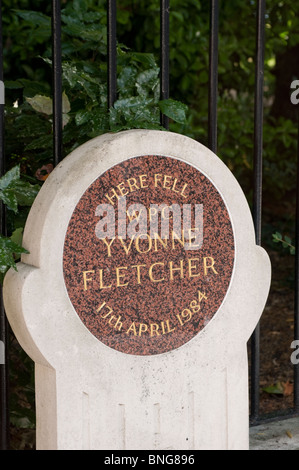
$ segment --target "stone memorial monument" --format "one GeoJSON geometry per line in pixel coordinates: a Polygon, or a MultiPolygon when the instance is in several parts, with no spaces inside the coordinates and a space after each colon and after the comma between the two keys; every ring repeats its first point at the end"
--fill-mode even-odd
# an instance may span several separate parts
{"type": "Polygon", "coordinates": [[[259,320],[268,295],[270,283],[270,263],[266,252],[255,244],[255,235],[250,211],[244,195],[233,175],[216,155],[190,138],[164,131],[133,130],[99,137],[87,142],[62,161],[45,182],[30,212],[24,234],[23,244],[30,254],[23,255],[17,271],[10,270],[5,277],[4,298],[8,320],[22,347],[35,362],[36,374],[37,449],[181,450],[212,449],[248,449],[249,428],[247,342],[259,320]]]}

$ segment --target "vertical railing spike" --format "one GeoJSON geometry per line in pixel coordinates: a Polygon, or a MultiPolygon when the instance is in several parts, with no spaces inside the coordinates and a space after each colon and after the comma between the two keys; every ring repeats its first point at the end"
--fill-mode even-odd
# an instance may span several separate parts
{"type": "MultiPolygon", "coordinates": [[[[8,362],[8,325],[3,303],[2,287],[1,285],[0,314],[0,339],[1,343],[4,347],[4,357],[0,357],[1,361],[0,362],[0,450],[7,450],[9,445],[9,406],[8,391],[9,385],[8,362]]],[[[0,176],[4,176],[5,168],[4,131],[4,102],[5,92],[3,88],[4,86],[3,54],[2,5],[2,0],[0,0],[0,78],[2,89],[0,104],[0,176]]],[[[4,204],[0,203],[0,212],[1,234],[5,236],[6,234],[6,213],[4,204]]],[[[2,352],[3,352],[3,348],[1,347],[2,352]]]]}
{"type": "Polygon", "coordinates": [[[53,126],[54,166],[56,166],[62,160],[63,138],[63,121],[62,98],[62,63],[61,40],[61,9],[60,0],[52,0],[52,59],[53,81],[53,126]]]}
{"type": "MultiPolygon", "coordinates": [[[[161,63],[160,78],[161,100],[169,99],[170,92],[169,81],[169,18],[170,0],[160,0],[160,61],[161,63]]],[[[169,129],[169,118],[161,112],[161,124],[165,129],[169,129]]]]}
{"type": "MultiPolygon", "coordinates": [[[[256,244],[261,246],[262,203],[262,185],[263,163],[263,98],[264,76],[264,61],[265,39],[265,24],[266,4],[265,0],[258,0],[257,9],[256,51],[256,67],[255,90],[254,130],[254,172],[253,195],[253,217],[256,235],[256,244]]],[[[259,397],[260,375],[260,325],[258,324],[252,336],[251,341],[251,419],[254,421],[258,419],[260,401],[259,397]]]]}
{"type": "Polygon", "coordinates": [[[217,111],[218,89],[218,46],[219,38],[218,40],[219,28],[219,0],[211,0],[210,7],[210,43],[209,50],[210,48],[209,57],[209,102],[208,125],[208,147],[215,153],[217,153],[217,111]]]}
{"type": "MultiPolygon", "coordinates": [[[[295,294],[294,317],[294,340],[297,341],[299,340],[299,107],[297,108],[298,130],[297,153],[297,172],[296,195],[296,221],[295,223],[296,239],[295,243],[296,247],[295,258],[295,294]]],[[[299,413],[299,363],[294,365],[294,409],[295,413],[299,413]]]]}
{"type": "Polygon", "coordinates": [[[108,110],[113,106],[117,98],[117,7],[116,0],[108,0],[107,5],[107,38],[108,60],[108,110]]]}

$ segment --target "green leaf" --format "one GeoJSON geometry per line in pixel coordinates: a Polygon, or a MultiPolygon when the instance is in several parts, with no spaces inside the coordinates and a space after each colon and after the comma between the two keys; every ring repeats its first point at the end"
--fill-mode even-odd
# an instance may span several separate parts
{"type": "Polygon", "coordinates": [[[18,166],[16,166],[4,174],[5,175],[0,178],[0,190],[4,190],[10,186],[12,182],[16,181],[20,179],[20,167],[18,166]]]}
{"type": "Polygon", "coordinates": [[[21,84],[19,81],[7,81],[6,79],[5,84],[5,88],[8,89],[19,89],[23,88],[22,82],[21,84]]]}
{"type": "Polygon", "coordinates": [[[16,213],[18,212],[18,204],[17,199],[15,195],[12,191],[8,189],[0,192],[0,198],[3,202],[8,208],[9,209],[16,213]]]}
{"type": "Polygon", "coordinates": [[[10,238],[13,242],[20,246],[22,245],[23,231],[24,230],[23,227],[19,227],[21,228],[17,228],[13,233],[10,238]]]}
{"type": "Polygon", "coordinates": [[[35,111],[48,115],[52,115],[53,111],[53,103],[51,98],[46,96],[38,95],[33,96],[35,97],[29,98],[31,97],[26,97],[26,101],[32,106],[35,111]]]}
{"type": "Polygon", "coordinates": [[[276,233],[272,235],[273,241],[273,242],[278,243],[282,241],[282,234],[278,232],[276,232],[276,233]]]}
{"type": "Polygon", "coordinates": [[[18,204],[16,196],[12,189],[14,185],[19,180],[20,176],[20,170],[18,165],[7,172],[4,176],[0,178],[0,198],[7,207],[11,210],[17,213],[18,209],[18,204]]]}
{"type": "Polygon", "coordinates": [[[8,208],[16,213],[18,212],[18,205],[25,206],[30,206],[33,202],[40,188],[39,185],[32,185],[28,182],[24,181],[20,179],[20,170],[19,166],[15,166],[10,170],[2,177],[0,179],[0,198],[8,208]]]}
{"type": "Polygon", "coordinates": [[[0,273],[4,274],[8,268],[12,267],[13,269],[17,270],[15,262],[15,256],[24,253],[28,253],[28,251],[18,244],[14,242],[9,238],[4,237],[0,234],[0,273]]]}
{"type": "Polygon", "coordinates": [[[65,92],[63,92],[62,97],[62,109],[63,113],[67,114],[68,113],[71,111],[71,107],[70,102],[68,98],[68,97],[65,92]]]}
{"type": "MultiPolygon", "coordinates": [[[[13,243],[17,244],[18,246],[22,246],[23,235],[23,231],[24,231],[23,227],[19,227],[13,232],[10,238],[11,239],[13,243]]],[[[20,254],[15,253],[14,256],[15,261],[18,261],[20,258],[20,254]]]]}
{"type": "Polygon", "coordinates": [[[186,122],[186,112],[187,114],[188,107],[182,103],[172,99],[166,99],[168,100],[163,100],[159,102],[159,107],[162,113],[177,122],[181,124],[185,124],[186,122]]]}
{"type": "MultiPolygon", "coordinates": [[[[36,95],[33,97],[26,97],[26,101],[32,106],[35,111],[51,116],[53,113],[53,101],[50,97],[41,95],[36,95]]],[[[71,110],[70,102],[65,92],[63,92],[62,97],[62,110],[64,114],[68,114],[71,110]]]]}
{"type": "Polygon", "coordinates": [[[33,185],[28,182],[21,180],[14,182],[10,189],[14,194],[17,200],[18,205],[26,207],[27,205],[28,207],[32,205],[40,189],[40,185],[33,185]]]}
{"type": "Polygon", "coordinates": [[[89,121],[92,113],[83,109],[82,109],[77,112],[75,117],[75,121],[77,125],[78,126],[82,125],[89,121]]]}
{"type": "Polygon", "coordinates": [[[278,382],[278,383],[272,385],[268,387],[263,388],[262,390],[267,393],[271,394],[282,395],[284,394],[284,388],[282,383],[278,382]]]}
{"type": "Polygon", "coordinates": [[[25,150],[35,150],[46,149],[51,148],[53,140],[53,139],[52,135],[44,135],[40,137],[36,139],[35,139],[29,144],[25,147],[25,150]]]}
{"type": "Polygon", "coordinates": [[[38,25],[41,26],[48,27],[50,31],[51,23],[51,18],[39,12],[23,10],[19,10],[15,9],[14,12],[23,19],[34,26],[38,25]]]}
{"type": "Polygon", "coordinates": [[[136,62],[138,62],[144,66],[148,68],[157,68],[157,64],[154,55],[155,54],[149,53],[131,52],[127,53],[127,54],[130,59],[136,62]]]}
{"type": "Polygon", "coordinates": [[[286,236],[283,238],[282,234],[278,232],[274,233],[276,234],[272,234],[272,238],[274,243],[281,243],[283,248],[288,249],[291,255],[295,255],[296,250],[295,246],[293,246],[291,238],[288,236],[286,236]]]}
{"type": "Polygon", "coordinates": [[[285,237],[285,242],[290,245],[292,244],[292,241],[290,237],[286,236],[285,237]]]}

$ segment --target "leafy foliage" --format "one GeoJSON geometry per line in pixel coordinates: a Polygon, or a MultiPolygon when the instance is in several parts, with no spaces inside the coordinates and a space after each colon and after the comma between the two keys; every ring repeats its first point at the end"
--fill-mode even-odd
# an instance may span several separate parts
{"type": "Polygon", "coordinates": [[[283,248],[287,249],[291,255],[295,255],[296,249],[292,242],[291,238],[288,236],[283,236],[281,233],[277,232],[273,234],[273,242],[281,244],[283,248]]]}
{"type": "MultiPolygon", "coordinates": [[[[21,179],[20,176],[20,166],[15,166],[4,175],[0,180],[0,199],[15,216],[19,213],[19,207],[30,207],[32,204],[39,190],[39,185],[33,185],[28,182],[21,179]]],[[[21,254],[28,251],[21,247],[23,227],[14,228],[11,237],[6,237],[0,234],[0,272],[1,278],[6,272],[9,267],[16,269],[16,262],[21,254]]]]}
{"type": "Polygon", "coordinates": [[[24,181],[20,179],[20,166],[15,166],[4,175],[0,180],[0,198],[7,207],[9,209],[16,213],[18,212],[18,205],[23,206],[31,206],[39,190],[39,185],[32,185],[28,182],[24,181]]]}
{"type": "MultiPolygon", "coordinates": [[[[88,139],[109,131],[119,131],[124,129],[141,128],[160,129],[160,110],[183,126],[186,121],[187,106],[175,100],[160,101],[159,68],[152,53],[136,53],[121,44],[118,47],[118,98],[111,110],[107,111],[107,92],[106,11],[102,1],[97,7],[92,1],[87,2],[78,0],[67,4],[62,12],[63,32],[63,101],[64,151],[65,155],[88,139]]],[[[22,167],[24,173],[32,178],[36,177],[40,169],[52,162],[53,136],[52,121],[53,107],[49,82],[20,78],[6,81],[6,88],[11,99],[6,109],[6,150],[22,167]]],[[[45,13],[16,9],[13,12],[15,23],[22,19],[22,34],[26,32],[30,38],[30,46],[36,43],[44,45],[43,57],[40,58],[44,77],[51,69],[50,46],[48,41],[51,33],[51,19],[45,13]]],[[[15,165],[0,181],[0,198],[9,210],[17,214],[19,206],[30,206],[40,187],[20,179],[20,167],[15,165]]],[[[0,252],[0,261],[3,274],[6,268],[14,266],[12,261],[20,251],[10,239],[2,238],[2,248],[0,252]]]]}

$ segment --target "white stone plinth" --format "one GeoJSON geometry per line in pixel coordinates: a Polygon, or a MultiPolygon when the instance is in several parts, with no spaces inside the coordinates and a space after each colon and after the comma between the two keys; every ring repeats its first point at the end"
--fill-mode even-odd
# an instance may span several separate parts
{"type": "Polygon", "coordinates": [[[247,342],[260,318],[268,295],[270,283],[270,263],[267,253],[256,245],[251,214],[244,195],[236,180],[219,158],[201,144],[181,135],[160,131],[136,130],[98,137],[80,147],[59,164],[46,181],[32,208],[25,229],[23,244],[30,254],[22,256],[17,272],[11,269],[5,277],[4,290],[5,306],[9,322],[20,344],[36,364],[37,449],[119,449],[177,449],[233,450],[249,449],[247,342]],[[82,323],[69,299],[64,280],[62,262],[65,236],[70,218],[81,196],[97,177],[116,164],[140,155],[160,155],[180,159],[197,168],[209,178],[222,196],[230,215],[235,238],[235,264],[229,289],[219,310],[203,330],[187,343],[175,350],[151,356],[136,356],[116,351],[103,344],[82,323]]]}

